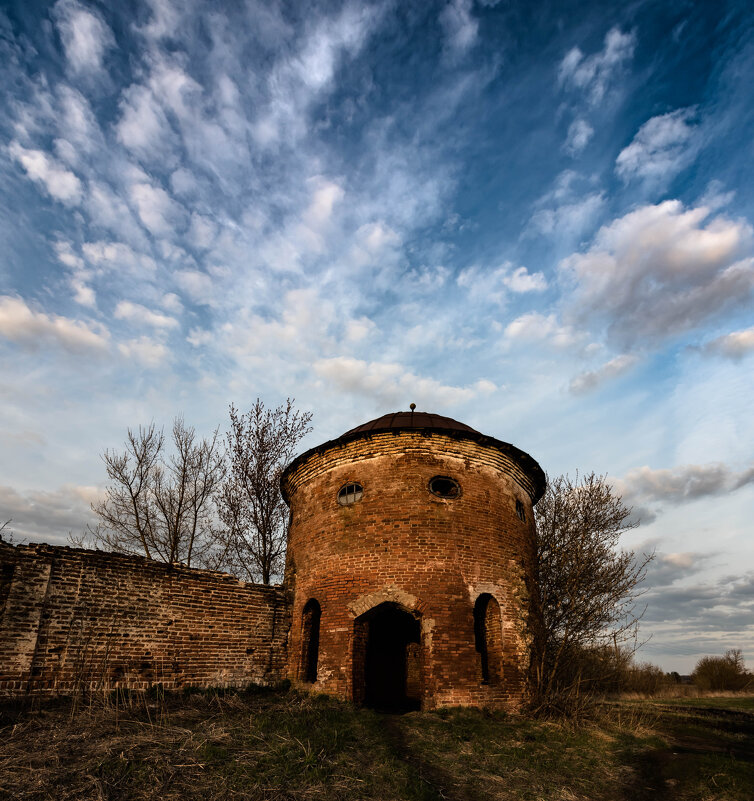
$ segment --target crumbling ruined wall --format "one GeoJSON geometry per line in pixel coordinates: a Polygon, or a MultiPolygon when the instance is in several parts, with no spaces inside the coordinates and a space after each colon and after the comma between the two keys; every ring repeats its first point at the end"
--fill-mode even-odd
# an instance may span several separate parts
{"type": "Polygon", "coordinates": [[[141,690],[160,683],[167,689],[277,683],[285,677],[287,634],[291,622],[283,588],[244,583],[229,575],[159,563],[140,557],[38,544],[13,547],[0,542],[0,694],[66,694],[82,689],[132,688],[141,690]]]}

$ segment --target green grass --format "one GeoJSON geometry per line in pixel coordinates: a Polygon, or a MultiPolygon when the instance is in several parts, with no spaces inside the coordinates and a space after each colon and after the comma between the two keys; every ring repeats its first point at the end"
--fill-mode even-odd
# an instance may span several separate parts
{"type": "Polygon", "coordinates": [[[303,695],[291,690],[259,691],[245,692],[189,692],[173,695],[126,695],[89,705],[65,702],[27,707],[0,707],[0,798],[40,800],[133,799],[298,799],[416,801],[495,799],[565,801],[636,801],[659,798],[669,801],[751,801],[754,797],[754,714],[751,697],[605,703],[591,722],[578,726],[469,709],[452,709],[395,716],[382,715],[322,696],[303,695]]]}

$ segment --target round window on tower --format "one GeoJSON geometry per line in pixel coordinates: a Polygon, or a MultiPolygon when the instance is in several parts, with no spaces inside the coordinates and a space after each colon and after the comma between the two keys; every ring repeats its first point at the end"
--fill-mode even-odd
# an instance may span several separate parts
{"type": "Polygon", "coordinates": [[[460,485],[452,478],[444,476],[434,476],[429,483],[429,490],[436,496],[447,499],[453,499],[459,497],[461,493],[460,485]]]}
{"type": "Polygon", "coordinates": [[[361,485],[357,483],[351,482],[346,484],[339,490],[337,498],[339,504],[345,506],[352,505],[362,499],[363,495],[363,489],[361,485]]]}

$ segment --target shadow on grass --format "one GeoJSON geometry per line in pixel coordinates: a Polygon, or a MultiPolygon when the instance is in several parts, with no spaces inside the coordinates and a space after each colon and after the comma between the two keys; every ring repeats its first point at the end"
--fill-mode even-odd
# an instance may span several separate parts
{"type": "Polygon", "coordinates": [[[94,699],[87,705],[61,702],[0,709],[0,799],[79,801],[114,799],[121,801],[233,801],[282,801],[326,799],[330,801],[455,801],[565,799],[600,801],[692,801],[750,801],[754,796],[754,714],[743,710],[674,705],[610,705],[605,714],[582,726],[461,708],[397,715],[381,714],[324,696],[302,694],[290,689],[250,688],[246,691],[188,691],[94,699]]]}
{"type": "Polygon", "coordinates": [[[689,704],[653,705],[660,713],[654,729],[666,742],[655,742],[651,748],[636,748],[624,743],[619,753],[623,762],[634,769],[635,781],[623,789],[622,797],[628,801],[642,801],[646,799],[706,798],[740,799],[744,801],[754,798],[754,715],[748,712],[732,709],[693,706],[694,701],[689,699],[689,704]]]}

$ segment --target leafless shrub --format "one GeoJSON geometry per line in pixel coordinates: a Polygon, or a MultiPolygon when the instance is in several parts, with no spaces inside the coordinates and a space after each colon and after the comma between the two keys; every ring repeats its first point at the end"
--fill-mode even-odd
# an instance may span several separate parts
{"type": "Polygon", "coordinates": [[[593,692],[601,692],[625,670],[635,646],[641,611],[637,610],[640,587],[653,554],[637,557],[633,552],[619,550],[620,535],[634,526],[626,522],[631,511],[602,476],[592,473],[574,480],[565,474],[548,482],[547,490],[536,508],[535,583],[533,589],[535,633],[532,673],[535,709],[578,714],[593,692]]]}

